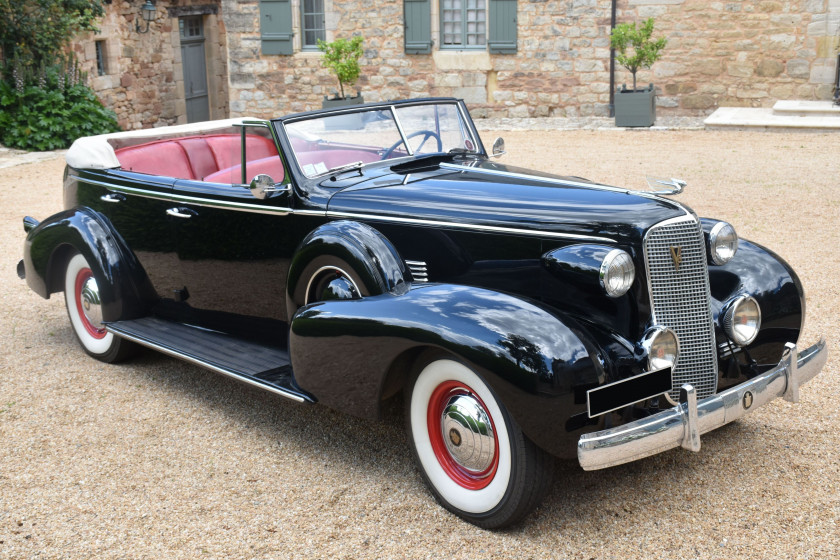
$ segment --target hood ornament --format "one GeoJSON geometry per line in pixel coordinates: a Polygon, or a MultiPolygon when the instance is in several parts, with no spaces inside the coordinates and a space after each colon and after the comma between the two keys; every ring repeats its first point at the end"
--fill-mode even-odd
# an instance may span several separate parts
{"type": "Polygon", "coordinates": [[[642,192],[657,195],[676,195],[682,193],[687,184],[686,181],[674,178],[667,179],[650,177],[646,177],[647,182],[652,190],[647,190],[642,192]]]}

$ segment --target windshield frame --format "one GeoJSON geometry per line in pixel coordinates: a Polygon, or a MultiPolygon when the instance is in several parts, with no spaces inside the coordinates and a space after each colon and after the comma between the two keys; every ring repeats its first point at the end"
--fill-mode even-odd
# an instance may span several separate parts
{"type": "MultiPolygon", "coordinates": [[[[452,98],[425,98],[427,99],[392,101],[357,105],[336,109],[325,109],[290,115],[272,120],[276,132],[293,174],[299,177],[302,182],[318,181],[342,172],[340,168],[348,166],[344,164],[328,169],[305,172],[292,143],[287,125],[331,116],[361,114],[366,112],[387,111],[396,126],[401,141],[397,144],[405,154],[394,157],[361,163],[357,168],[361,172],[365,167],[386,165],[391,166],[403,163],[413,158],[444,154],[448,152],[425,152],[418,154],[412,146],[405,127],[400,119],[399,108],[442,105],[453,106],[457,109],[459,131],[464,139],[474,143],[474,150],[465,152],[486,157],[488,156],[463,100],[452,98]]],[[[308,141],[320,143],[325,141],[313,135],[308,141]]]]}

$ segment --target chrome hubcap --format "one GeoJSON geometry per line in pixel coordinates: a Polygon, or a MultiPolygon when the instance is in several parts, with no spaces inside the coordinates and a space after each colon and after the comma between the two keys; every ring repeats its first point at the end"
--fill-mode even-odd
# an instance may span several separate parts
{"type": "Polygon", "coordinates": [[[481,473],[489,471],[494,462],[495,452],[495,436],[489,416],[479,401],[470,394],[457,394],[450,397],[443,409],[441,417],[441,427],[444,443],[449,454],[456,463],[470,473],[481,473]]]}
{"type": "Polygon", "coordinates": [[[81,288],[80,298],[81,302],[82,312],[89,323],[98,329],[102,329],[102,317],[101,302],[97,282],[92,276],[84,281],[81,288]]]}

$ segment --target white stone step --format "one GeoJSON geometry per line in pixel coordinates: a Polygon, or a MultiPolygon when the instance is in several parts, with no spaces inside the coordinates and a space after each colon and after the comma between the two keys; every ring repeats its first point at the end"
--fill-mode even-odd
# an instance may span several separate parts
{"type": "Polygon", "coordinates": [[[796,131],[812,131],[819,132],[840,131],[840,116],[818,114],[810,116],[802,116],[784,113],[780,114],[769,108],[721,107],[704,120],[704,124],[707,129],[759,130],[796,131]]]}
{"type": "Polygon", "coordinates": [[[834,105],[832,101],[816,101],[794,100],[780,100],[775,103],[773,110],[774,114],[793,116],[836,116],[840,117],[840,106],[834,105]]]}

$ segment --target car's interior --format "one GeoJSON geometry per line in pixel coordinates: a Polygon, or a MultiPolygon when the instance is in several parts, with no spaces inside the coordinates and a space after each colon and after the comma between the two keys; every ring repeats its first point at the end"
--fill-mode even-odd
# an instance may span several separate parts
{"type": "MultiPolygon", "coordinates": [[[[241,134],[220,134],[218,135],[192,136],[151,142],[117,149],[115,153],[123,170],[193,180],[218,183],[242,183],[241,164],[241,134]]],[[[284,178],[283,165],[273,140],[267,137],[248,133],[245,137],[246,171],[249,178],[262,173],[270,175],[279,184],[284,178]]]]}

